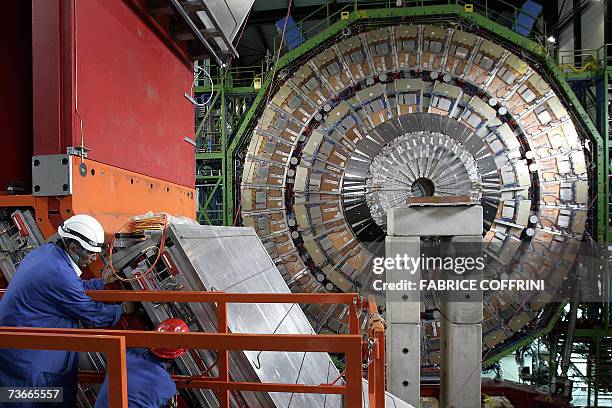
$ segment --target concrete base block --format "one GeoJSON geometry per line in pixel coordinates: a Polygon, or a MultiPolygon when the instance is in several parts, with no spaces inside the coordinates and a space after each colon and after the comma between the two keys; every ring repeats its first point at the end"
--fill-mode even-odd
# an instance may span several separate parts
{"type": "Polygon", "coordinates": [[[441,302],[441,312],[445,319],[451,323],[462,324],[481,324],[483,320],[483,307],[482,302],[472,301],[474,302],[441,302]]]}
{"type": "MultiPolygon", "coordinates": [[[[483,317],[483,312],[482,301],[483,295],[481,290],[468,290],[470,291],[446,293],[442,297],[441,310],[446,319],[452,323],[469,324],[478,324],[482,323],[483,317]]],[[[480,233],[476,235],[459,235],[450,238],[450,243],[443,247],[446,252],[443,256],[460,257],[469,257],[473,259],[483,257],[482,248],[482,237],[480,233]]],[[[466,276],[449,273],[445,276],[450,279],[456,279],[460,278],[474,280],[478,282],[482,281],[483,277],[483,269],[470,270],[466,276]]]]}
{"type": "Polygon", "coordinates": [[[481,406],[481,367],[482,345],[482,326],[478,324],[456,324],[443,321],[442,328],[442,345],[440,406],[456,408],[472,408],[481,406]]]}
{"type": "Polygon", "coordinates": [[[399,324],[389,324],[386,333],[386,349],[388,388],[389,392],[415,407],[419,407],[420,403],[420,351],[421,329],[420,324],[399,324]]]}
{"type": "Polygon", "coordinates": [[[483,210],[481,206],[474,205],[472,206],[447,206],[394,208],[390,209],[387,214],[387,234],[394,236],[443,236],[466,235],[477,235],[482,234],[482,230],[483,210]]]}
{"type": "MultiPolygon", "coordinates": [[[[404,291],[388,291],[386,294],[386,320],[390,323],[420,323],[420,290],[406,290],[404,291]]],[[[391,237],[387,236],[385,243],[385,252],[386,258],[394,258],[398,255],[403,258],[405,255],[409,258],[415,259],[420,256],[420,237],[391,237]]],[[[403,280],[415,282],[417,288],[421,276],[420,269],[413,271],[409,271],[404,268],[398,269],[393,267],[389,268],[385,268],[386,278],[386,282],[400,282],[403,280]]]]}

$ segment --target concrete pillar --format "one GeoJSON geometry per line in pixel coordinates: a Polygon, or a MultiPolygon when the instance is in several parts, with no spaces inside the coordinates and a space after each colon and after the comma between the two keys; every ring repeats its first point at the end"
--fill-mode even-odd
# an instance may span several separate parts
{"type": "Polygon", "coordinates": [[[440,407],[451,408],[472,408],[481,406],[481,359],[482,349],[481,345],[482,331],[482,324],[459,324],[446,321],[442,325],[441,370],[440,407]]]}
{"type": "MultiPolygon", "coordinates": [[[[440,406],[448,408],[471,408],[480,406],[481,392],[482,327],[483,314],[482,297],[482,291],[478,290],[467,293],[451,293],[451,296],[444,296],[441,305],[442,320],[441,325],[441,373],[440,406]]],[[[457,236],[450,239],[450,251],[457,247],[459,253],[446,255],[453,256],[463,256],[462,252],[467,250],[469,256],[474,257],[482,256],[482,237],[479,235],[457,236]]],[[[466,278],[473,279],[478,281],[482,280],[482,270],[476,272],[472,271],[466,278]]]]}
{"type": "MultiPolygon", "coordinates": [[[[420,290],[412,291],[387,291],[386,304],[386,319],[388,326],[386,332],[386,351],[388,386],[390,392],[406,402],[416,407],[420,406],[420,351],[421,339],[420,316],[420,290]]],[[[394,258],[398,254],[401,258],[405,255],[412,258],[420,256],[420,237],[401,237],[387,236],[385,246],[387,258],[394,258]]],[[[418,284],[421,275],[419,270],[410,273],[404,269],[386,268],[386,282],[400,282],[404,280],[418,284]]]]}
{"type": "MultiPolygon", "coordinates": [[[[456,292],[442,302],[441,365],[441,407],[472,408],[480,406],[481,391],[482,315],[482,292],[471,292],[469,301],[457,297],[456,292]]],[[[427,236],[449,237],[451,243],[474,243],[477,248],[482,248],[482,230],[483,214],[482,207],[471,205],[435,205],[391,209],[387,215],[386,257],[393,257],[397,254],[418,257],[420,253],[420,237],[427,236]]],[[[398,293],[387,291],[387,361],[390,392],[416,407],[420,406],[420,291],[401,292],[402,302],[397,299],[398,293]]],[[[406,272],[388,268],[386,282],[397,282],[403,279],[418,282],[421,277],[420,271],[408,277],[406,272]]],[[[471,279],[483,279],[480,273],[477,277],[472,274],[471,279]]],[[[469,256],[479,256],[476,252],[469,256]]]]}

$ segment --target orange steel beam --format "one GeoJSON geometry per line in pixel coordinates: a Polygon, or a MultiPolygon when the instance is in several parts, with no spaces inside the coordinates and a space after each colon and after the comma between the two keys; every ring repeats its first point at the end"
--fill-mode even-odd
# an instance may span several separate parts
{"type": "MultiPolygon", "coordinates": [[[[219,380],[229,384],[230,379],[229,375],[228,352],[227,350],[218,350],[217,352],[219,368],[219,380]]],[[[228,334],[227,317],[227,303],[218,303],[217,308],[217,332],[219,333],[228,334]]],[[[220,408],[230,408],[230,402],[229,389],[225,388],[219,388],[218,391],[219,396],[220,408]]]]}
{"type": "MultiPolygon", "coordinates": [[[[230,333],[184,333],[118,330],[5,327],[0,326],[0,339],[9,338],[14,334],[29,334],[33,338],[54,334],[57,348],[65,348],[67,345],[58,345],[64,339],[85,332],[94,339],[106,337],[124,337],[124,352],[126,347],[150,348],[163,347],[198,349],[233,350],[291,351],[300,352],[333,352],[344,353],[346,357],[346,386],[312,385],[298,384],[234,383],[229,381],[229,376],[224,375],[215,379],[198,379],[202,385],[225,392],[235,389],[243,389],[241,385],[257,391],[280,392],[312,392],[328,394],[344,394],[347,408],[358,408],[362,407],[361,335],[275,335],[230,333]]],[[[121,378],[112,380],[115,387],[126,374],[123,370],[121,378]]],[[[96,347],[91,345],[86,351],[94,351],[96,347]]],[[[21,342],[19,346],[28,347],[28,343],[21,342]]],[[[125,367],[125,354],[123,354],[123,367],[125,367]]],[[[193,383],[193,378],[187,381],[193,383]]],[[[111,380],[109,372],[109,386],[111,380]]]]}
{"type": "MultiPolygon", "coordinates": [[[[358,310],[363,306],[358,294],[273,294],[269,293],[243,294],[216,292],[133,291],[87,291],[93,299],[100,301],[194,302],[217,302],[218,333],[165,333],[146,331],[101,330],[87,329],[89,334],[124,336],[127,347],[170,347],[196,349],[222,350],[218,358],[220,377],[211,379],[191,378],[190,381],[199,381],[199,384],[218,390],[222,408],[229,408],[229,391],[234,389],[251,390],[229,381],[228,364],[228,350],[247,350],[305,352],[335,352],[345,354],[346,366],[345,387],[307,385],[297,384],[273,384],[247,383],[241,385],[271,392],[308,392],[345,394],[347,407],[361,407],[362,399],[362,339],[359,333],[359,323],[358,310]],[[349,305],[349,335],[307,335],[227,333],[227,314],[226,303],[332,303],[349,305]]],[[[81,329],[27,328],[0,327],[0,332],[19,332],[25,330],[29,332],[42,334],[53,333],[70,335],[82,331],[81,329]]],[[[382,386],[382,398],[376,393],[375,401],[382,399],[384,408],[384,360],[382,366],[383,380],[374,381],[378,390],[382,386]]],[[[378,333],[377,340],[384,345],[384,328],[382,334],[378,333]]],[[[377,360],[384,359],[384,348],[382,354],[377,354],[377,360]]],[[[0,291],[1,298],[4,291],[0,291]]]]}
{"type": "MultiPolygon", "coordinates": [[[[362,357],[361,336],[358,335],[354,337],[359,338],[359,342],[349,342],[344,349],[345,357],[345,380],[347,389],[345,401],[347,407],[362,407],[362,357]]],[[[350,335],[348,336],[352,337],[355,335],[350,335]]]]}
{"type": "MultiPolygon", "coordinates": [[[[361,335],[329,335],[325,334],[317,335],[263,334],[223,333],[204,333],[198,332],[182,333],[146,331],[102,329],[85,329],[85,332],[94,335],[120,336],[125,337],[126,347],[135,348],[147,348],[166,347],[195,349],[228,350],[278,351],[299,352],[326,352],[349,353],[356,347],[361,351],[361,335]]],[[[45,334],[51,333],[68,335],[84,333],[83,329],[38,328],[28,327],[14,327],[0,326],[0,332],[23,332],[45,334]]]]}
{"type": "Polygon", "coordinates": [[[355,293],[299,293],[240,293],[185,291],[143,291],[121,290],[86,291],[93,300],[106,302],[121,301],[162,302],[188,302],[217,303],[221,302],[230,303],[287,303],[318,304],[318,303],[351,305],[358,302],[360,296],[355,293]]]}
{"type": "MultiPolygon", "coordinates": [[[[231,391],[275,392],[294,393],[304,393],[325,394],[329,395],[336,394],[346,394],[347,387],[342,385],[328,385],[326,384],[316,385],[274,383],[234,382],[227,381],[227,382],[214,378],[201,378],[197,376],[193,376],[173,375],[172,378],[178,388],[193,389],[198,389],[202,388],[211,389],[219,388],[231,391]]],[[[104,373],[92,371],[81,371],[79,374],[79,382],[84,383],[101,383],[104,378],[104,373]]]]}
{"type": "Polygon", "coordinates": [[[61,200],[61,213],[69,216],[73,214],[88,214],[97,218],[103,225],[107,234],[112,234],[128,221],[129,217],[145,213],[150,210],[154,212],[167,212],[176,216],[186,216],[195,220],[196,212],[196,199],[194,189],[124,169],[88,159],[83,159],[88,171],[83,174],[79,172],[79,168],[82,159],[77,156],[72,156],[72,171],[73,193],[68,200],[61,200]]]}
{"type": "Polygon", "coordinates": [[[37,197],[30,195],[6,195],[0,194],[0,208],[11,208],[28,207],[33,209],[35,214],[36,222],[45,238],[56,232],[56,227],[51,222],[49,218],[49,201],[48,197],[37,197]]]}
{"type": "MultiPolygon", "coordinates": [[[[370,367],[368,367],[369,407],[385,407],[386,374],[385,359],[385,331],[383,323],[380,320],[373,323],[368,334],[375,339],[375,344],[374,357],[370,367]]],[[[374,296],[368,296],[367,306],[369,315],[378,315],[378,309],[374,296]]]]}
{"type": "Polygon", "coordinates": [[[10,195],[0,194],[0,207],[29,207],[34,209],[36,221],[44,237],[48,238],[54,233],[61,222],[75,214],[89,214],[98,219],[104,227],[108,237],[124,225],[131,216],[143,214],[150,210],[154,212],[167,212],[175,216],[186,216],[195,220],[196,212],[196,199],[194,189],[84,158],[72,155],[72,195],[56,196],[10,195]],[[87,171],[82,174],[79,170],[81,162],[85,163],[87,171]]]}
{"type": "MultiPolygon", "coordinates": [[[[359,295],[355,293],[241,293],[186,291],[146,291],[116,290],[85,291],[94,300],[104,302],[119,302],[128,301],[151,302],[184,302],[215,303],[269,303],[334,304],[359,305],[359,295]]],[[[351,319],[356,318],[356,307],[355,313],[351,313],[351,319]]],[[[4,294],[6,290],[0,290],[0,299],[4,294]]]]}
{"type": "Polygon", "coordinates": [[[218,381],[214,379],[183,379],[179,376],[176,380],[178,386],[183,383],[185,388],[219,388],[227,390],[238,391],[271,392],[298,393],[333,394],[346,394],[347,387],[339,385],[329,386],[331,385],[319,385],[291,384],[271,383],[235,382],[218,381]]]}
{"type": "Polygon", "coordinates": [[[103,352],[107,354],[107,360],[109,376],[109,398],[110,408],[127,408],[127,391],[126,360],[125,356],[126,344],[124,336],[84,334],[83,330],[78,333],[65,334],[43,333],[34,333],[28,328],[20,328],[16,330],[5,331],[0,328],[0,348],[12,348],[46,350],[63,350],[87,352],[103,352]]]}

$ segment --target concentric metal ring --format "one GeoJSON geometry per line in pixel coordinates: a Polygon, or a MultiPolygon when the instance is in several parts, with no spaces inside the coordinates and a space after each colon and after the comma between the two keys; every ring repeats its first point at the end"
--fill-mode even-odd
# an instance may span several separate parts
{"type": "MultiPolygon", "coordinates": [[[[483,234],[490,260],[489,268],[507,276],[548,276],[554,271],[562,277],[573,260],[569,247],[580,238],[585,226],[589,189],[586,163],[582,143],[561,100],[534,67],[496,43],[476,35],[439,26],[411,25],[387,27],[337,39],[313,58],[298,65],[274,94],[255,128],[244,165],[241,206],[244,223],[255,228],[292,289],[302,291],[356,291],[365,286],[373,255],[384,239],[384,210],[402,198],[392,191],[401,184],[403,190],[417,174],[438,183],[444,190],[447,173],[436,173],[434,163],[456,166],[451,194],[465,191],[482,202],[485,216],[483,234]],[[519,243],[527,243],[527,252],[516,254],[519,243]],[[426,142],[415,142],[425,134],[426,142]]],[[[484,303],[483,343],[487,351],[510,339],[541,314],[563,280],[531,298],[521,298],[505,292],[487,294],[484,303]]],[[[313,305],[307,311],[323,330],[342,331],[346,324],[346,309],[313,305]]],[[[423,321],[425,344],[423,362],[435,363],[438,355],[437,321],[423,321]]],[[[435,300],[427,303],[425,309],[436,309],[435,300]]]]}

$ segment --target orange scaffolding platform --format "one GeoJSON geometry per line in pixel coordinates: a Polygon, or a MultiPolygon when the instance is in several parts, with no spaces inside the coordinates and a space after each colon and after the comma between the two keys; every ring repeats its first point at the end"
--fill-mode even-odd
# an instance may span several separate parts
{"type": "MultiPolygon", "coordinates": [[[[217,364],[219,375],[215,377],[193,376],[173,376],[178,388],[202,388],[213,389],[217,394],[222,408],[230,408],[229,391],[283,392],[292,393],[332,394],[343,395],[347,408],[363,408],[363,371],[367,370],[368,384],[368,400],[370,408],[385,408],[385,374],[384,325],[378,313],[374,298],[362,299],[356,294],[273,294],[269,293],[243,294],[216,292],[128,291],[106,290],[86,292],[95,300],[109,302],[133,301],[146,302],[185,302],[216,303],[218,324],[216,333],[175,333],[144,331],[97,329],[68,329],[17,327],[0,327],[0,348],[15,348],[65,350],[107,353],[109,384],[109,400],[111,408],[127,407],[127,397],[125,349],[131,347],[145,348],[162,347],[217,350],[217,364]],[[349,306],[349,334],[311,335],[228,333],[227,318],[227,305],[231,303],[343,304],[349,306]],[[228,355],[229,350],[236,351],[247,350],[301,352],[332,352],[345,354],[346,369],[343,375],[345,384],[305,384],[242,382],[231,381],[229,376],[228,355]],[[367,310],[366,332],[362,335],[359,314],[363,310],[367,310]]],[[[86,372],[79,375],[80,382],[96,382],[102,380],[103,374],[86,372]]]]}

